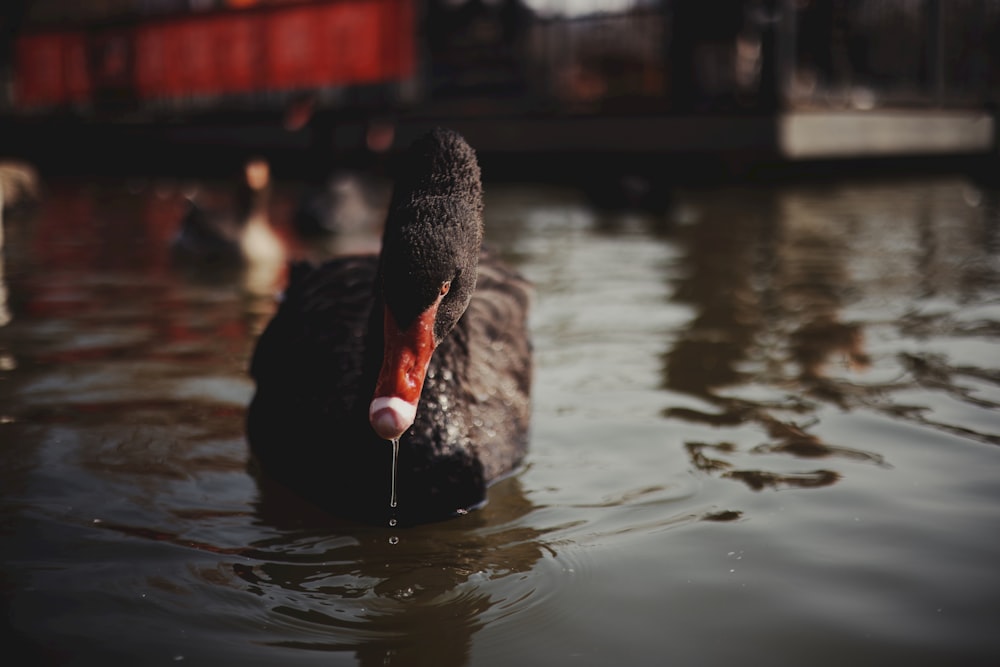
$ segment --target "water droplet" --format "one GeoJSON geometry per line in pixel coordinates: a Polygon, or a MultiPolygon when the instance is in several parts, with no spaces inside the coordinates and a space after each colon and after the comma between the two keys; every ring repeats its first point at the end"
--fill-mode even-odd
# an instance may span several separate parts
{"type": "Polygon", "coordinates": [[[394,545],[398,544],[399,540],[398,536],[390,536],[388,540],[389,545],[394,545]]]}
{"type": "Polygon", "coordinates": [[[397,505],[397,495],[396,486],[399,444],[399,440],[397,438],[392,440],[392,459],[391,482],[390,507],[394,509],[397,505]]]}
{"type": "Polygon", "coordinates": [[[393,518],[390,518],[388,523],[390,527],[395,527],[397,524],[397,520],[394,516],[393,518]]]}

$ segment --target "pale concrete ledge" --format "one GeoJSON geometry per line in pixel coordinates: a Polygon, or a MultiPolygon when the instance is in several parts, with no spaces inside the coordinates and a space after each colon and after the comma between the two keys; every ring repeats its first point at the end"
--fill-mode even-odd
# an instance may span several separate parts
{"type": "Polygon", "coordinates": [[[988,152],[994,148],[995,122],[989,114],[977,111],[954,111],[922,110],[921,111],[793,112],[778,117],[778,147],[781,154],[790,159],[869,157],[914,154],[960,154],[988,152]]]}

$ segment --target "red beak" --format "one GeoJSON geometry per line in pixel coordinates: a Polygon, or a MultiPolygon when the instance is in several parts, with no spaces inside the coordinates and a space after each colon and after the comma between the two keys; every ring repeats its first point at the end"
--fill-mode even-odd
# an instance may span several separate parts
{"type": "Polygon", "coordinates": [[[380,372],[369,411],[369,419],[373,429],[382,438],[388,440],[398,439],[413,423],[430,359],[436,347],[434,339],[434,325],[441,296],[428,309],[421,313],[407,329],[401,331],[387,306],[384,315],[384,354],[380,372]]]}

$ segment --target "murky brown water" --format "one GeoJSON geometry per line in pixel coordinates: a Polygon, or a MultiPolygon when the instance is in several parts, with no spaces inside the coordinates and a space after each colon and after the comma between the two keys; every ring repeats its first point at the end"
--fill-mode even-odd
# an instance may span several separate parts
{"type": "MultiPolygon", "coordinates": [[[[594,213],[574,192],[498,185],[487,188],[487,236],[538,285],[533,319],[537,367],[532,447],[526,470],[494,487],[487,508],[451,522],[402,530],[345,524],[258,488],[245,471],[242,412],[252,390],[245,373],[248,351],[272,307],[268,286],[280,274],[207,276],[176,269],[166,249],[181,211],[181,187],[170,183],[53,184],[35,217],[7,220],[4,275],[10,318],[0,329],[0,581],[9,636],[36,658],[23,664],[458,665],[883,665],[995,665],[1000,654],[1000,212],[997,195],[957,176],[930,179],[680,191],[669,217],[594,213]]],[[[286,238],[291,199],[279,189],[271,213],[286,238]]]]}

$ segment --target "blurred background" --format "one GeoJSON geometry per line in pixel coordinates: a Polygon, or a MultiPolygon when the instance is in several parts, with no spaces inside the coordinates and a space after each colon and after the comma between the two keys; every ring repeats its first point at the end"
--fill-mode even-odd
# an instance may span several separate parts
{"type": "Polygon", "coordinates": [[[29,158],[50,169],[182,170],[228,167],[250,150],[266,156],[284,174],[316,170],[325,161],[359,163],[400,146],[432,124],[448,124],[462,131],[496,171],[552,170],[547,160],[524,161],[525,152],[540,158],[574,156],[635,165],[668,157],[686,165],[731,170],[757,164],[859,157],[996,155],[996,110],[1000,94],[1000,0],[718,0],[709,3],[671,0],[97,0],[7,0],[0,11],[0,139],[7,155],[29,158]]]}
{"type": "Polygon", "coordinates": [[[1000,0],[0,0],[0,643],[31,665],[474,665],[718,665],[825,666],[994,667],[1000,663],[1000,575],[1000,395],[1000,0]],[[249,476],[243,418],[253,392],[247,362],[288,278],[288,263],[379,249],[397,152],[433,124],[464,133],[484,166],[486,242],[537,287],[531,318],[536,367],[529,464],[491,489],[489,506],[452,521],[405,529],[344,523],[249,476]]]}

